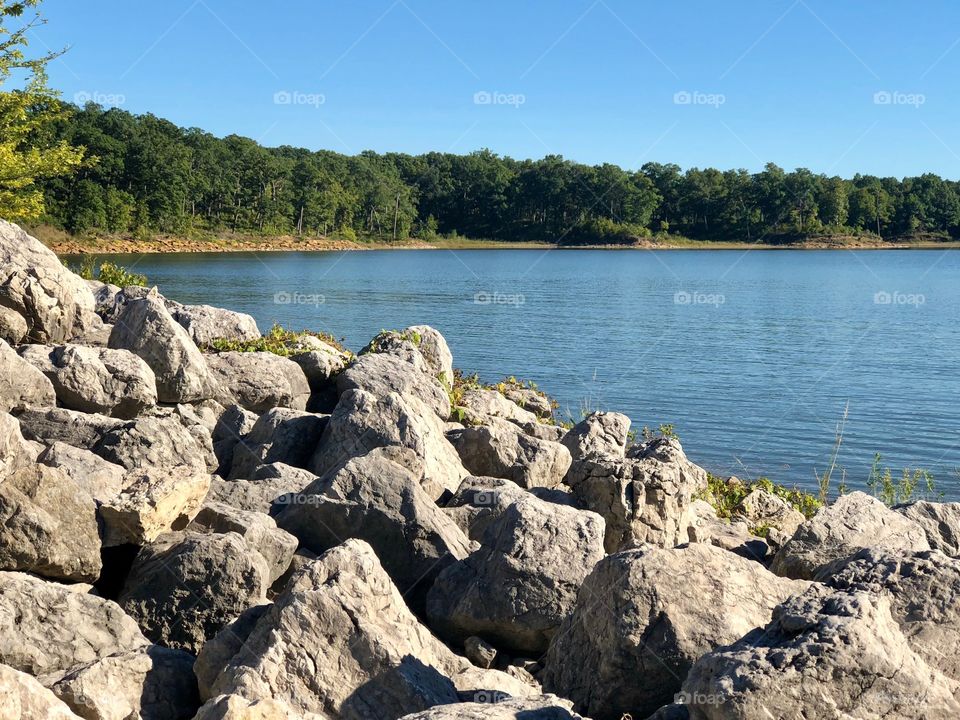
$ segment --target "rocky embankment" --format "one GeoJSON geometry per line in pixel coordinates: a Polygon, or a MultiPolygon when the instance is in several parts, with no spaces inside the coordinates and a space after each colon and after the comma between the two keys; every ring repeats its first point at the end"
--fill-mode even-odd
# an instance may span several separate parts
{"type": "Polygon", "coordinates": [[[551,403],[530,387],[456,382],[450,350],[440,334],[426,325],[380,335],[355,356],[310,333],[286,337],[277,352],[244,352],[261,334],[251,317],[214,307],[183,305],[145,288],[118,288],[81,280],[18,226],[0,222],[0,716],[102,720],[445,719],[464,718],[562,719],[949,718],[960,716],[960,506],[922,502],[892,510],[863,493],[851,493],[807,519],[774,494],[757,487],[736,507],[735,522],[721,521],[700,495],[708,479],[669,435],[632,442],[627,416],[594,412],[570,430],[553,423],[551,403]]]}

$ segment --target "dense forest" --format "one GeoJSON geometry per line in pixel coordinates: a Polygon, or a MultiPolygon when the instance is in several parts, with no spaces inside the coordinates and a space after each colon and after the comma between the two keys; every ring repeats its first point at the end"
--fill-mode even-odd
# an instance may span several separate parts
{"type": "Polygon", "coordinates": [[[666,233],[696,239],[783,242],[826,234],[873,234],[886,238],[923,235],[945,237],[960,236],[960,186],[933,174],[901,179],[858,175],[849,180],[800,169],[790,172],[769,163],[762,172],[694,168],[683,171],[677,165],[649,162],[635,172],[610,164],[587,166],[553,155],[537,160],[516,160],[483,150],[464,155],[434,152],[421,155],[365,152],[355,156],[285,146],[271,149],[235,134],[221,139],[199,129],[182,129],[163,119],[90,104],[67,113],[46,129],[45,143],[85,147],[87,159],[76,173],[42,180],[46,222],[76,234],[89,232],[190,234],[226,230],[249,233],[330,235],[390,239],[452,235],[488,239],[615,243],[666,233]]]}

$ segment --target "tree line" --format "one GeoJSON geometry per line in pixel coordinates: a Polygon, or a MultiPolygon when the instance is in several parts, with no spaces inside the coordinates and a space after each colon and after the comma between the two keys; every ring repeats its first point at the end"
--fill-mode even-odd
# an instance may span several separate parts
{"type": "Polygon", "coordinates": [[[91,104],[65,113],[44,127],[44,146],[84,148],[86,159],[74,173],[37,181],[45,200],[44,221],[71,232],[152,233],[188,234],[207,231],[370,237],[384,240],[457,235],[487,239],[617,243],[667,233],[695,239],[779,242],[828,234],[874,234],[885,238],[922,235],[960,237],[960,187],[931,173],[902,179],[859,175],[846,179],[799,169],[789,172],[771,163],[760,172],[692,168],[684,171],[677,165],[648,162],[635,172],[610,164],[590,166],[552,155],[536,160],[516,160],[484,149],[464,155],[434,152],[418,155],[366,151],[354,156],[287,146],[269,148],[235,134],[221,139],[196,128],[183,129],[161,118],[91,104]]]}

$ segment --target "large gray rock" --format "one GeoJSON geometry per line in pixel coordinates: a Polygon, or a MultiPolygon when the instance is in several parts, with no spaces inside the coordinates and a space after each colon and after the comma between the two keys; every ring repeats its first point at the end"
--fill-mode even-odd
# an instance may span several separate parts
{"type": "Polygon", "coordinates": [[[219,502],[243,510],[265,513],[270,513],[277,500],[282,498],[281,505],[297,501],[293,498],[317,477],[299,468],[289,468],[279,469],[277,464],[260,467],[255,479],[226,481],[215,477],[212,481],[206,502],[219,502]],[[270,476],[263,474],[265,467],[270,471],[270,476]]]}
{"type": "Polygon", "coordinates": [[[207,305],[184,305],[167,301],[167,305],[171,315],[187,332],[190,337],[198,346],[208,344],[217,339],[244,341],[258,339],[261,335],[253,316],[207,305]]]}
{"type": "Polygon", "coordinates": [[[603,521],[597,514],[549,503],[529,495],[512,504],[487,526],[480,548],[465,559],[442,571],[427,596],[427,613],[432,627],[444,638],[462,644],[467,637],[477,635],[497,646],[522,654],[538,656],[545,651],[550,639],[574,606],[579,587],[598,561],[603,558],[603,521]]]}
{"type": "Polygon", "coordinates": [[[737,642],[702,656],[691,670],[680,692],[691,718],[699,720],[752,720],[766,717],[791,718],[885,718],[907,720],[956,717],[960,712],[957,684],[931,667],[911,648],[890,613],[889,599],[866,592],[832,591],[816,584],[801,595],[795,596],[774,610],[772,623],[749,633],[737,642]]]}
{"type": "Polygon", "coordinates": [[[233,403],[220,416],[211,434],[212,443],[215,455],[218,462],[217,474],[223,477],[229,476],[233,462],[233,457],[236,447],[243,441],[243,437],[251,431],[258,419],[257,415],[233,403]]]}
{"type": "Polygon", "coordinates": [[[422,461],[421,484],[434,501],[447,493],[452,493],[469,473],[463,466],[456,451],[444,436],[444,424],[419,398],[402,396],[393,392],[381,397],[359,390],[352,390],[343,394],[323,434],[320,445],[308,468],[317,475],[321,475],[379,447],[394,445],[406,447],[414,451],[422,461]]]}
{"type": "Polygon", "coordinates": [[[794,593],[803,591],[808,583],[779,578],[757,564],[714,546],[699,544],[676,548],[623,551],[601,561],[582,585],[573,614],[564,622],[547,654],[541,679],[545,689],[573,700],[577,710],[598,720],[619,720],[625,712],[642,719],[673,699],[689,669],[702,654],[735,641],[754,628],[769,622],[772,609],[794,593]]]}
{"type": "Polygon", "coordinates": [[[624,457],[631,423],[629,417],[623,414],[611,412],[595,412],[588,415],[566,433],[561,441],[569,450],[575,463],[590,457],[624,457]]]}
{"type": "Polygon", "coordinates": [[[274,519],[265,513],[238,509],[224,503],[207,501],[187,528],[191,532],[225,533],[234,532],[243,537],[248,547],[258,552],[266,561],[268,570],[268,582],[272,584],[276,580],[286,571],[298,547],[298,539],[278,526],[274,519]]]}
{"type": "Polygon", "coordinates": [[[259,414],[276,407],[285,407],[304,411],[310,396],[310,389],[305,376],[299,365],[285,357],[268,352],[221,352],[205,355],[207,362],[213,375],[237,403],[246,409],[259,414]]]}
{"type": "Polygon", "coordinates": [[[449,418],[451,408],[448,393],[421,353],[415,349],[401,355],[390,352],[370,352],[359,355],[355,362],[337,376],[337,389],[341,394],[353,390],[361,390],[382,399],[393,393],[418,398],[442,420],[449,418]]]}
{"type": "Polygon", "coordinates": [[[141,549],[131,569],[118,602],[140,625],[152,642],[195,653],[225,625],[245,609],[264,600],[269,583],[269,569],[263,557],[247,545],[241,536],[233,532],[224,534],[190,533],[169,533],[141,549]]]}
{"type": "Polygon", "coordinates": [[[193,672],[194,657],[185,652],[152,645],[102,658],[68,673],[52,687],[54,694],[80,716],[88,720],[190,720],[200,705],[196,681],[193,672]]]}
{"type": "Polygon", "coordinates": [[[211,476],[205,471],[189,465],[152,468],[131,472],[125,479],[126,486],[121,493],[114,498],[105,500],[98,510],[103,524],[103,547],[111,547],[126,544],[142,545],[153,541],[165,532],[184,529],[197,514],[210,488],[211,476]]]}
{"type": "Polygon", "coordinates": [[[93,582],[99,577],[101,569],[100,540],[95,500],[64,472],[44,465],[33,465],[15,472],[0,483],[0,569],[29,572],[53,579],[81,582],[93,582]]]}
{"type": "Polygon", "coordinates": [[[65,674],[79,667],[111,655],[149,644],[135,623],[115,602],[73,590],[66,586],[17,572],[0,572],[0,663],[35,676],[48,686],[65,674]]]}
{"type": "Polygon", "coordinates": [[[36,461],[63,471],[82,489],[100,503],[115,499],[125,487],[126,472],[123,467],[107,461],[88,450],[77,448],[62,442],[55,441],[40,454],[36,461]]]}
{"type": "Polygon", "coordinates": [[[420,485],[421,461],[411,450],[395,446],[375,449],[366,455],[349,461],[343,466],[309,485],[277,514],[277,524],[297,537],[303,546],[316,553],[327,551],[349,538],[360,538],[371,545],[383,566],[410,606],[422,611],[426,592],[442,569],[469,555],[469,541],[452,520],[441,511],[420,485]]]}
{"type": "Polygon", "coordinates": [[[434,707],[428,710],[404,716],[401,720],[586,720],[579,715],[573,712],[568,701],[550,695],[532,699],[523,699],[505,698],[494,693],[486,693],[480,692],[472,701],[434,707]]]}
{"type": "Polygon", "coordinates": [[[143,360],[129,351],[85,347],[78,345],[47,346],[29,345],[20,350],[21,356],[44,374],[52,382],[59,404],[63,407],[89,413],[99,413],[121,418],[131,418],[157,402],[156,380],[153,372],[143,360]]]}
{"type": "Polygon", "coordinates": [[[10,415],[4,412],[0,412],[0,482],[9,475],[32,464],[35,459],[33,455],[31,446],[23,436],[18,421],[10,415]]]}
{"type": "Polygon", "coordinates": [[[880,500],[858,491],[839,497],[833,504],[821,508],[813,518],[803,524],[775,556],[771,568],[773,572],[787,577],[810,579],[826,566],[856,553],[863,548],[872,547],[893,550],[929,550],[930,546],[923,528],[912,520],[886,506],[880,500]]]}
{"type": "Polygon", "coordinates": [[[158,399],[162,402],[173,403],[190,402],[212,397],[215,392],[215,386],[203,355],[180,324],[171,317],[158,293],[153,290],[143,297],[126,302],[118,314],[108,342],[110,348],[129,350],[142,358],[155,374],[158,399]]]}
{"type": "Polygon", "coordinates": [[[77,716],[59,699],[32,676],[5,665],[0,665],[0,705],[3,709],[4,717],[13,720],[80,720],[77,716]]]}
{"type": "Polygon", "coordinates": [[[840,561],[840,568],[830,572],[826,580],[831,587],[849,591],[866,591],[889,598],[891,613],[911,648],[934,668],[951,678],[960,681],[960,559],[948,557],[937,551],[910,552],[866,549],[845,561],[840,561]]]}
{"type": "Polygon", "coordinates": [[[439,331],[428,325],[416,325],[406,328],[400,334],[413,334],[419,338],[418,349],[436,377],[443,376],[446,382],[453,383],[453,356],[445,339],[439,331]]]}
{"type": "Polygon", "coordinates": [[[93,448],[94,452],[105,459],[129,470],[160,468],[182,465],[207,470],[217,467],[209,433],[199,425],[187,427],[179,416],[170,414],[163,416],[142,416],[106,431],[93,448]]]}
{"type": "Polygon", "coordinates": [[[83,279],[66,269],[53,252],[16,225],[0,219],[0,305],[13,309],[24,318],[28,326],[30,341],[42,343],[61,343],[87,331],[100,322],[95,314],[93,294],[83,279]]]}
{"type": "Polygon", "coordinates": [[[464,466],[474,475],[499,477],[511,480],[524,488],[543,487],[555,487],[561,483],[571,464],[571,457],[568,449],[559,443],[540,439],[527,434],[508,421],[492,417],[488,425],[470,426],[449,433],[448,437],[459,454],[464,466]]]}
{"type": "Polygon", "coordinates": [[[25,318],[17,311],[7,307],[0,306],[0,339],[13,346],[21,344],[27,337],[29,328],[25,318]]]}
{"type": "Polygon", "coordinates": [[[85,413],[61,408],[28,408],[15,413],[25,437],[29,439],[49,444],[59,441],[74,447],[93,450],[105,434],[124,426],[124,421],[102,415],[85,413]]]}
{"type": "Polygon", "coordinates": [[[260,465],[277,462],[296,467],[305,468],[309,463],[328,421],[328,416],[284,408],[273,408],[263,413],[243,440],[234,446],[229,477],[248,480],[260,465]]]}
{"type": "MultiPolygon", "coordinates": [[[[566,482],[581,505],[601,515],[606,522],[605,549],[610,553],[648,543],[662,547],[671,547],[687,541],[690,522],[689,509],[695,494],[706,487],[706,471],[689,461],[675,438],[658,438],[641,445],[633,447],[622,457],[619,452],[590,452],[583,458],[573,463],[566,477],[566,482]]],[[[600,447],[608,443],[600,442],[600,447]]]]}
{"type": "Polygon", "coordinates": [[[954,502],[950,503],[940,502],[917,501],[893,508],[923,528],[931,548],[942,552],[947,555],[954,556],[960,555],[960,503],[954,502]]]}
{"type": "Polygon", "coordinates": [[[409,657],[451,679],[459,691],[495,690],[522,697],[535,693],[535,689],[499,672],[476,669],[429,634],[405,606],[399,592],[380,565],[371,547],[361,540],[349,540],[311,563],[292,579],[286,590],[243,632],[235,625],[228,629],[236,654],[227,658],[215,639],[210,650],[220,647],[210,658],[205,647],[198,658],[197,671],[203,697],[234,693],[250,700],[270,699],[283,702],[299,713],[314,713],[334,718],[357,691],[402,665],[409,657]]]}
{"type": "Polygon", "coordinates": [[[56,396],[53,385],[47,377],[35,367],[23,359],[4,341],[0,339],[0,412],[8,412],[14,409],[30,406],[37,407],[48,407],[56,404],[56,396]]]}
{"type": "Polygon", "coordinates": [[[536,414],[519,406],[497,390],[489,388],[474,388],[464,392],[459,405],[460,411],[466,424],[471,425],[480,425],[489,424],[492,418],[499,418],[510,421],[520,427],[536,425],[538,421],[536,414]]]}

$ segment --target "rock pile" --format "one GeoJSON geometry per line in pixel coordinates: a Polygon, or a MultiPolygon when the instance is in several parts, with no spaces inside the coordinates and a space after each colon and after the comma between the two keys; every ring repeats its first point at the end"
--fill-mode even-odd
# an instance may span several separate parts
{"type": "Polygon", "coordinates": [[[632,442],[628,417],[593,412],[571,428],[556,423],[548,398],[518,383],[487,387],[462,385],[443,335],[424,324],[378,335],[356,356],[307,334],[278,354],[243,349],[261,336],[252,317],[227,310],[176,303],[154,289],[113,287],[78,278],[21,228],[0,221],[0,713],[2,717],[105,720],[382,720],[635,718],[951,718],[960,712],[960,510],[952,504],[922,503],[891,509],[863,493],[852,493],[807,519],[777,496],[758,489],[741,503],[735,523],[723,522],[701,498],[708,478],[669,434],[632,442]],[[766,540],[747,532],[762,523],[766,540]]]}

